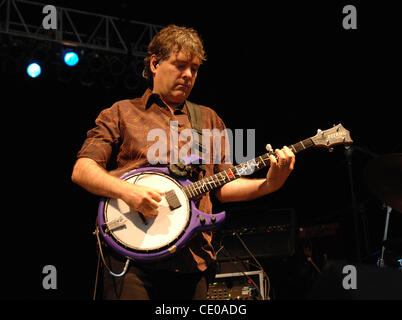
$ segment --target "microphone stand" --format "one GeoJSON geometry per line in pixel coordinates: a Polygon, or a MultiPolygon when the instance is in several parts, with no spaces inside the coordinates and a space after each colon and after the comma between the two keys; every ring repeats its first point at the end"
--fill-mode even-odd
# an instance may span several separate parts
{"type": "Polygon", "coordinates": [[[349,179],[353,211],[354,224],[355,238],[355,249],[356,259],[359,264],[361,261],[360,238],[358,223],[359,219],[358,218],[358,211],[356,198],[355,193],[353,177],[352,164],[352,159],[353,147],[351,146],[345,146],[345,155],[347,160],[349,179]]]}
{"type": "Polygon", "coordinates": [[[387,205],[387,210],[385,224],[384,234],[383,238],[383,242],[382,246],[381,255],[377,262],[377,266],[381,268],[385,267],[384,260],[385,245],[387,240],[389,223],[390,214],[392,210],[392,208],[388,206],[387,205]]]}

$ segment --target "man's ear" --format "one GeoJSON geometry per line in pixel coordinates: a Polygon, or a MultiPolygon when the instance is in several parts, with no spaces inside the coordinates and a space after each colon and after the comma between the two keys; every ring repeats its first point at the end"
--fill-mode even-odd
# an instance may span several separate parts
{"type": "Polygon", "coordinates": [[[150,59],[150,69],[153,74],[157,73],[156,72],[156,70],[158,66],[158,62],[156,58],[156,55],[153,54],[150,59]]]}

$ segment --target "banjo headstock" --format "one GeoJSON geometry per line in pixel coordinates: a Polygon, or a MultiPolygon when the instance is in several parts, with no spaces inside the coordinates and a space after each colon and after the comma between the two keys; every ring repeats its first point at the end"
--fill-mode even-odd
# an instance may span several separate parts
{"type": "Polygon", "coordinates": [[[348,145],[354,143],[350,136],[350,131],[344,128],[342,124],[338,124],[329,129],[323,131],[319,129],[316,135],[310,138],[316,147],[325,147],[330,149],[338,145],[348,145]]]}

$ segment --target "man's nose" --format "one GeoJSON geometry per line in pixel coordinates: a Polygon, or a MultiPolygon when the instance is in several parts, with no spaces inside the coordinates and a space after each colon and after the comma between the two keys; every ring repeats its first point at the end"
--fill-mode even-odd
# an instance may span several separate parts
{"type": "Polygon", "coordinates": [[[183,76],[190,79],[193,77],[193,73],[192,72],[191,67],[187,67],[183,72],[183,76]]]}

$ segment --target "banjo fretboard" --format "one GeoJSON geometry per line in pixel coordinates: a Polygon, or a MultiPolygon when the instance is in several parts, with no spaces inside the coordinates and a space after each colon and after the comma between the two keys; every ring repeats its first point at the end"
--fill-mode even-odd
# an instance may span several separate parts
{"type": "MultiPolygon", "coordinates": [[[[198,181],[184,187],[182,189],[190,200],[203,194],[221,187],[223,185],[241,177],[249,175],[270,165],[270,161],[269,157],[271,153],[269,151],[268,153],[235,166],[210,176],[204,178],[198,181]]],[[[314,142],[309,138],[288,147],[296,154],[313,146],[314,146],[314,142]]]]}

